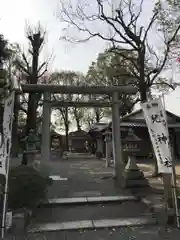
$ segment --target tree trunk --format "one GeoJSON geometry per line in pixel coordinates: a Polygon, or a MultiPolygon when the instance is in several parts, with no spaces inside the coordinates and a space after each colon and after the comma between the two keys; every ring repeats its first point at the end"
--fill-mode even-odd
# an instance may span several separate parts
{"type": "Polygon", "coordinates": [[[77,126],[77,130],[80,131],[81,129],[81,127],[79,119],[77,117],[76,122],[77,126]]]}
{"type": "MultiPolygon", "coordinates": [[[[42,41],[41,36],[40,34],[34,34],[30,41],[31,41],[32,49],[32,73],[30,76],[29,81],[30,79],[30,84],[37,84],[38,80],[38,65],[39,53],[42,41]]],[[[36,119],[37,101],[37,94],[35,93],[29,93],[28,106],[28,110],[26,126],[26,133],[27,135],[30,129],[36,130],[36,119]]]]}
{"type": "MultiPolygon", "coordinates": [[[[141,102],[143,102],[147,101],[147,92],[149,92],[149,90],[146,82],[145,75],[145,46],[142,46],[140,51],[139,52],[139,67],[140,79],[139,86],[140,96],[141,102]]],[[[156,177],[160,174],[158,174],[158,170],[157,161],[155,156],[154,151],[153,152],[154,168],[152,176],[156,177]]],[[[151,148],[153,149],[153,147],[151,148]]]]}
{"type": "Polygon", "coordinates": [[[145,46],[142,46],[140,50],[139,51],[139,72],[140,78],[139,85],[139,89],[141,102],[143,102],[147,101],[147,89],[145,77],[145,46]]]}
{"type": "Polygon", "coordinates": [[[99,110],[97,109],[95,109],[96,119],[96,123],[99,123],[100,121],[100,117],[99,110]]]}
{"type": "Polygon", "coordinates": [[[78,132],[79,131],[81,130],[80,120],[78,116],[76,108],[74,110],[74,115],[76,122],[78,132]]]}
{"type": "Polygon", "coordinates": [[[27,118],[26,123],[26,135],[28,134],[30,129],[32,129],[36,130],[36,109],[37,111],[36,106],[37,106],[36,99],[36,94],[34,93],[29,93],[28,106],[27,118]]]}
{"type": "Polygon", "coordinates": [[[65,146],[65,150],[68,151],[69,151],[69,134],[68,136],[69,132],[69,124],[65,124],[65,139],[66,137],[65,146]]]}
{"type": "Polygon", "coordinates": [[[19,144],[18,129],[18,123],[19,107],[19,96],[17,95],[15,95],[15,99],[14,112],[14,119],[12,129],[12,146],[11,151],[12,157],[18,157],[19,149],[19,144]]]}
{"type": "Polygon", "coordinates": [[[68,107],[66,107],[65,110],[65,137],[66,135],[65,139],[66,137],[65,144],[66,146],[65,147],[66,151],[69,151],[69,127],[68,112],[68,107]]]}

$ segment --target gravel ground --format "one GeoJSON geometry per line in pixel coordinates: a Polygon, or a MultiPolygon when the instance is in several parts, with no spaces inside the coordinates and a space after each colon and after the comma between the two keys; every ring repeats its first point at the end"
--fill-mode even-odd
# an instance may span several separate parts
{"type": "Polygon", "coordinates": [[[40,234],[31,234],[24,236],[20,236],[16,237],[16,236],[7,237],[6,240],[93,240],[136,240],[134,239],[141,240],[179,240],[180,238],[180,230],[174,229],[169,229],[171,228],[165,229],[166,228],[156,226],[152,227],[147,226],[145,227],[140,227],[136,228],[131,227],[127,228],[120,228],[106,229],[82,231],[72,231],[52,232],[40,234]]]}

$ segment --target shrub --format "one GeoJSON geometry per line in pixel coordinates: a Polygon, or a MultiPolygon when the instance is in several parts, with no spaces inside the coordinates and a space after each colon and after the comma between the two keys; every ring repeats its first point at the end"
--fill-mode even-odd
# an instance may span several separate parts
{"type": "Polygon", "coordinates": [[[24,208],[32,209],[38,205],[38,204],[46,199],[47,190],[48,186],[52,183],[51,179],[33,168],[34,167],[24,166],[19,166],[11,169],[10,170],[9,175],[9,179],[8,200],[8,207],[13,210],[24,208]]]}

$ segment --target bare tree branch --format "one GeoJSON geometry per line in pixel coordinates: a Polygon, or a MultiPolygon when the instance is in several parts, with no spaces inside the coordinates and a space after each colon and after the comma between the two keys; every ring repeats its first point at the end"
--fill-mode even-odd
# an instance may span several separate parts
{"type": "Polygon", "coordinates": [[[153,24],[157,18],[158,12],[159,11],[155,11],[152,17],[146,30],[145,31],[144,36],[142,41],[145,42],[147,38],[147,35],[153,24]]]}
{"type": "Polygon", "coordinates": [[[175,86],[173,86],[173,85],[168,83],[164,81],[159,82],[153,83],[152,82],[152,86],[155,85],[161,85],[159,86],[165,85],[169,88],[172,88],[170,89],[175,90],[175,86]]]}
{"type": "Polygon", "coordinates": [[[162,63],[157,72],[153,77],[151,81],[153,84],[153,82],[161,72],[163,69],[167,61],[170,50],[170,46],[173,41],[174,41],[176,36],[180,29],[180,23],[179,25],[172,36],[168,41],[167,43],[165,52],[163,61],[162,62],[162,63]]]}
{"type": "Polygon", "coordinates": [[[28,74],[31,74],[31,69],[26,57],[24,53],[22,53],[22,57],[26,65],[26,67],[28,74]]]}
{"type": "MultiPolygon", "coordinates": [[[[43,68],[44,67],[47,65],[47,62],[43,62],[39,67],[38,70],[38,74],[43,68]]],[[[46,66],[46,68],[47,68],[47,67],[46,66]]]]}
{"type": "Polygon", "coordinates": [[[23,64],[24,63],[19,62],[21,61],[17,59],[16,61],[18,68],[22,70],[28,75],[31,73],[28,71],[29,70],[25,68],[23,64]]]}
{"type": "Polygon", "coordinates": [[[44,75],[47,71],[47,67],[42,73],[38,75],[38,78],[41,78],[43,75],[44,77],[44,75]]]}
{"type": "Polygon", "coordinates": [[[73,5],[70,5],[67,9],[63,3],[62,13],[64,14],[64,20],[69,26],[73,26],[80,32],[87,34],[84,40],[84,42],[94,37],[98,37],[103,40],[110,42],[113,46],[112,51],[116,52],[116,51],[120,45],[125,44],[125,49],[134,52],[135,58],[132,55],[124,54],[122,50],[116,53],[124,60],[131,71],[132,75],[136,77],[137,81],[137,85],[139,89],[142,101],[146,101],[146,93],[152,85],[156,83],[158,79],[157,78],[164,68],[167,63],[172,44],[174,41],[180,29],[180,24],[175,27],[174,29],[170,26],[172,36],[169,39],[169,29],[167,29],[166,15],[163,16],[161,5],[155,3],[151,18],[146,28],[140,20],[144,0],[140,0],[140,7],[135,0],[121,0],[118,9],[117,8],[112,16],[105,7],[107,2],[102,0],[96,0],[98,11],[94,14],[89,14],[90,5],[87,3],[83,6],[78,2],[76,11],[73,11],[73,5]],[[163,55],[163,59],[155,50],[155,48],[151,47],[148,42],[148,36],[153,27],[157,23],[157,30],[165,33],[160,35],[164,37],[162,46],[165,47],[163,55]],[[95,25],[99,22],[111,28],[113,32],[109,38],[101,31],[93,31],[85,22],[89,22],[95,25]],[[159,23],[158,21],[160,15],[165,18],[159,23]]]}

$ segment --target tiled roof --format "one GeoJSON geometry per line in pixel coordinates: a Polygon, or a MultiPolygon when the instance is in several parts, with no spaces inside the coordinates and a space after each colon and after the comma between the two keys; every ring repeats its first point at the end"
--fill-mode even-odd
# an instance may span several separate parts
{"type": "Polygon", "coordinates": [[[76,130],[78,131],[71,132],[70,131],[69,136],[84,136],[88,135],[88,132],[81,130],[76,130]]]}
{"type": "Polygon", "coordinates": [[[146,127],[146,124],[144,123],[140,123],[126,122],[122,122],[121,121],[120,126],[125,127],[146,127]]]}
{"type": "Polygon", "coordinates": [[[94,131],[92,132],[98,131],[96,132],[102,131],[108,127],[110,125],[107,123],[96,123],[92,125],[90,130],[88,131],[94,131]]]}
{"type": "MultiPolygon", "coordinates": [[[[137,109],[139,110],[136,110],[128,114],[121,118],[121,120],[126,120],[130,117],[142,112],[143,115],[143,113],[142,109],[137,109]]],[[[176,115],[173,113],[167,110],[166,109],[166,114],[172,116],[174,118],[175,118],[180,121],[180,116],[176,115]]]]}
{"type": "MultiPolygon", "coordinates": [[[[122,122],[121,121],[120,126],[125,127],[146,127],[146,123],[140,123],[126,122],[122,122]]],[[[180,127],[180,123],[175,123],[177,124],[168,124],[168,127],[171,128],[179,128],[180,127]]]]}

